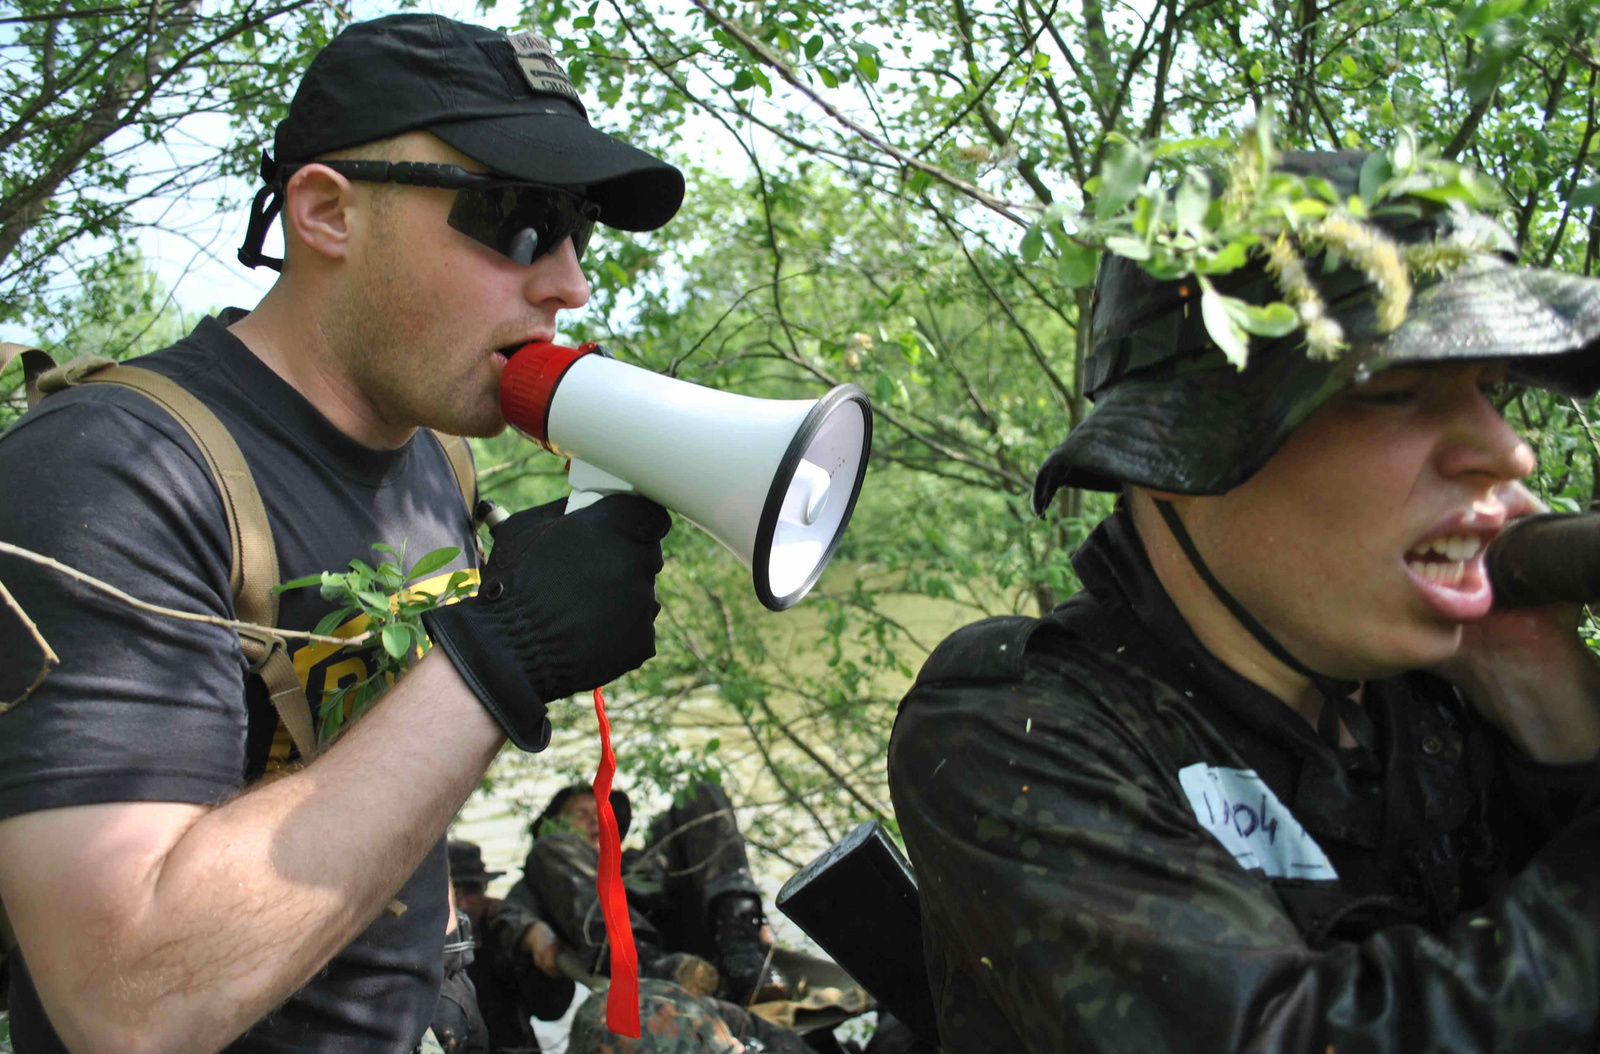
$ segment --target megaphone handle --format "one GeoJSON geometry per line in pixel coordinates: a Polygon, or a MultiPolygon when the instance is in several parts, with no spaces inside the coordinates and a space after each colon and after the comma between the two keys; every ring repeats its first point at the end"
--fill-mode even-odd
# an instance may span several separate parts
{"type": "Polygon", "coordinates": [[[587,507],[611,494],[622,493],[632,493],[636,490],[631,483],[574,457],[570,462],[568,480],[572,490],[567,502],[566,513],[570,514],[587,507]]]}

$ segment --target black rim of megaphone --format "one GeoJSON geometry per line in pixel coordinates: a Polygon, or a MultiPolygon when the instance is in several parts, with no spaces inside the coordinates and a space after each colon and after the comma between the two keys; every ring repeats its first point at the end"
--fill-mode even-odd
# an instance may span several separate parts
{"type": "Polygon", "coordinates": [[[759,520],[752,561],[754,588],[762,604],[771,611],[782,611],[796,603],[806,595],[829,564],[851,519],[864,480],[871,451],[873,420],[870,402],[865,392],[853,384],[844,384],[834,388],[824,395],[811,410],[794,436],[779,464],[759,520]],[[770,583],[770,561],[772,545],[780,511],[790,483],[799,463],[824,421],[846,401],[860,403],[863,419],[862,451],[859,466],[848,503],[838,528],[814,570],[797,589],[781,598],[773,594],[770,583]]]}

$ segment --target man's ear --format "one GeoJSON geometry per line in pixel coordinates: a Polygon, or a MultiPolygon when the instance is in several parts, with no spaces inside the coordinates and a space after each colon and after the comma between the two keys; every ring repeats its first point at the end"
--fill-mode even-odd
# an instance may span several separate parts
{"type": "Polygon", "coordinates": [[[312,253],[328,260],[341,260],[348,256],[351,236],[350,212],[355,204],[355,192],[349,180],[325,166],[313,163],[297,170],[287,184],[282,215],[286,241],[297,241],[312,253]]]}

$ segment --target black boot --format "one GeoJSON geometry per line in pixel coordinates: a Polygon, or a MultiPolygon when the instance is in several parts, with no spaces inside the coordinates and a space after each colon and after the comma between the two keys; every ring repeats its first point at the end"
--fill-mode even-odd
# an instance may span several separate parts
{"type": "Polygon", "coordinates": [[[759,898],[748,894],[730,893],[719,898],[712,906],[713,928],[719,955],[723,986],[723,998],[740,1005],[784,999],[792,997],[792,987],[770,961],[771,944],[763,937],[766,921],[759,898]]]}

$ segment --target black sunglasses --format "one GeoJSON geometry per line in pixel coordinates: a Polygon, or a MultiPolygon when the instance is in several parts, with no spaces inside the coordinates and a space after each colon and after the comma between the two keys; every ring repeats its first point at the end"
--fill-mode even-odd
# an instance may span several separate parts
{"type": "Polygon", "coordinates": [[[321,164],[349,179],[366,182],[391,182],[405,185],[458,190],[447,223],[462,233],[524,267],[557,249],[571,236],[577,255],[581,260],[601,211],[598,205],[567,189],[471,171],[454,165],[440,163],[337,160],[281,165],[277,172],[283,186],[294,172],[308,164],[321,164]]]}

